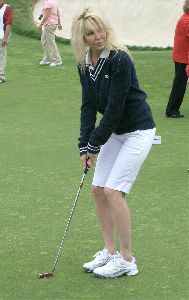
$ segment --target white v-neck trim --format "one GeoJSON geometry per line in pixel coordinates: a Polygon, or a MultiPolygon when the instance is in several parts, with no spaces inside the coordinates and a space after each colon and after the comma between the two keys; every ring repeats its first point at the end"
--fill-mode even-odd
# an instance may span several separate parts
{"type": "Polygon", "coordinates": [[[89,72],[90,76],[93,81],[96,81],[97,78],[106,60],[109,56],[110,52],[110,50],[105,48],[102,52],[98,60],[96,68],[93,67],[92,64],[90,53],[90,49],[86,54],[86,58],[85,62],[87,67],[89,68],[89,72]]]}

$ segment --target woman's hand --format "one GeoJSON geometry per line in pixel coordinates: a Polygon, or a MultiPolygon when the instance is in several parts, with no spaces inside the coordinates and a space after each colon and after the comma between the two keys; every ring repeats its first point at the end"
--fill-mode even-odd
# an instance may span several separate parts
{"type": "Polygon", "coordinates": [[[7,39],[4,37],[1,43],[2,44],[2,48],[3,47],[7,46],[7,39]]]}
{"type": "Polygon", "coordinates": [[[88,170],[87,159],[87,154],[84,154],[80,156],[80,159],[83,167],[86,168],[86,166],[88,170]]]}
{"type": "Polygon", "coordinates": [[[89,168],[89,169],[94,165],[96,158],[96,154],[94,154],[87,152],[87,165],[89,168]]]}
{"type": "Polygon", "coordinates": [[[60,24],[58,24],[58,29],[59,31],[62,30],[62,25],[60,24]]]}
{"type": "Polygon", "coordinates": [[[83,166],[85,169],[87,166],[88,171],[94,164],[96,159],[96,154],[94,154],[87,152],[87,153],[80,156],[80,159],[83,166]]]}
{"type": "Polygon", "coordinates": [[[42,29],[43,24],[39,24],[37,27],[38,31],[40,31],[41,33],[42,29]]]}

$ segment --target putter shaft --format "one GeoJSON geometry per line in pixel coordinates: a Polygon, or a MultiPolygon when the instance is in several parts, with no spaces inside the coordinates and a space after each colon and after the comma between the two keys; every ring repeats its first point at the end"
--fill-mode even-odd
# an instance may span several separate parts
{"type": "Polygon", "coordinates": [[[69,217],[68,222],[65,229],[59,249],[56,257],[52,271],[48,273],[44,273],[38,274],[37,278],[40,279],[44,279],[52,277],[54,274],[55,269],[60,256],[60,253],[63,247],[65,238],[67,234],[68,229],[70,225],[71,221],[76,205],[77,204],[80,192],[83,186],[84,180],[89,169],[85,168],[77,193],[76,197],[75,198],[73,206],[69,217]]]}

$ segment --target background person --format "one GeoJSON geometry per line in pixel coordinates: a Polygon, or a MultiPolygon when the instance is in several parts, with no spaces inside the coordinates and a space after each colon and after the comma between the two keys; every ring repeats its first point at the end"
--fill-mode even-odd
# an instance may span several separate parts
{"type": "Polygon", "coordinates": [[[5,1],[4,0],[0,0],[0,83],[4,83],[5,81],[5,71],[7,60],[7,48],[8,40],[10,35],[12,24],[12,14],[11,7],[3,2],[5,1]]]}
{"type": "Polygon", "coordinates": [[[93,272],[95,276],[105,278],[114,278],[125,274],[132,276],[138,273],[137,265],[131,249],[131,222],[129,209],[124,195],[129,192],[136,178],[142,164],[150,151],[155,132],[155,125],[150,108],[146,101],[147,95],[140,89],[133,62],[127,49],[116,41],[113,30],[103,14],[91,8],[86,8],[75,17],[72,26],[72,44],[77,61],[82,89],[81,121],[79,142],[80,156],[83,167],[91,168],[94,164],[97,155],[99,152],[92,185],[96,208],[104,239],[104,248],[95,254],[95,259],[83,265],[84,271],[93,272]],[[116,250],[115,229],[117,229],[120,239],[120,253],[116,250]],[[99,124],[95,126],[97,112],[101,113],[102,117],[99,124]]]}
{"type": "Polygon", "coordinates": [[[44,53],[43,59],[44,60],[40,61],[40,65],[49,65],[52,67],[54,67],[62,65],[62,62],[58,48],[56,44],[55,37],[55,32],[57,28],[57,26],[60,31],[62,28],[60,20],[60,16],[56,1],[57,0],[45,0],[44,3],[43,10],[42,12],[43,16],[38,26],[38,30],[41,31],[43,26],[43,30],[41,38],[41,42],[43,47],[44,53]]]}
{"type": "Polygon", "coordinates": [[[188,79],[189,75],[189,72],[187,72],[189,63],[189,0],[184,1],[183,12],[185,13],[181,16],[176,25],[174,40],[174,45],[172,57],[175,65],[175,75],[172,88],[166,110],[166,116],[174,118],[181,118],[185,116],[179,112],[184,97],[188,79]]]}

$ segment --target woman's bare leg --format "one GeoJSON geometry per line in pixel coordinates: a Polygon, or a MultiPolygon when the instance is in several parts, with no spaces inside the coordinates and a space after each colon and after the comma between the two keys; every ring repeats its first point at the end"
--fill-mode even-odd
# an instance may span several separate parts
{"type": "Polygon", "coordinates": [[[115,231],[115,222],[112,214],[112,210],[109,204],[109,202],[107,198],[104,193],[104,188],[98,187],[93,186],[93,193],[95,201],[96,209],[98,218],[99,218],[100,223],[103,234],[105,247],[112,255],[116,254],[116,250],[115,231]]]}
{"type": "Polygon", "coordinates": [[[105,195],[108,200],[109,205],[111,209],[114,220],[115,220],[116,228],[118,231],[120,238],[120,253],[125,260],[130,261],[132,260],[133,256],[132,257],[131,246],[131,221],[130,212],[126,201],[123,193],[118,191],[107,188],[105,188],[104,191],[105,195]]]}

